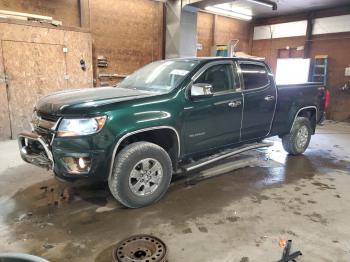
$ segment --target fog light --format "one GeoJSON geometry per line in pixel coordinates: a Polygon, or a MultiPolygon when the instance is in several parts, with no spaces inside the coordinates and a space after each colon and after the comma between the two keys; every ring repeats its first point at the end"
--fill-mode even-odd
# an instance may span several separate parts
{"type": "Polygon", "coordinates": [[[85,160],[83,158],[79,158],[78,162],[79,164],[80,169],[85,169],[86,167],[85,160]]]}
{"type": "Polygon", "coordinates": [[[68,169],[69,173],[85,173],[89,172],[91,164],[91,162],[90,158],[86,157],[63,157],[63,161],[67,169],[68,169]]]}

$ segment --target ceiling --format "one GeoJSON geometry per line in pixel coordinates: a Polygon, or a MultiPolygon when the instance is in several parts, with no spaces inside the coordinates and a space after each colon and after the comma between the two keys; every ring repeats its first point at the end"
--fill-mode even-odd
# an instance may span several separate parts
{"type": "MultiPolygon", "coordinates": [[[[237,1],[227,2],[219,5],[221,6],[219,7],[234,11],[238,11],[241,13],[246,13],[256,18],[261,18],[277,16],[296,13],[306,12],[314,10],[318,10],[327,8],[343,6],[348,5],[350,6],[350,0],[275,0],[278,5],[278,10],[273,12],[272,8],[251,2],[247,0],[235,0],[237,1]]],[[[214,3],[217,1],[210,1],[209,2],[214,3]]]]}

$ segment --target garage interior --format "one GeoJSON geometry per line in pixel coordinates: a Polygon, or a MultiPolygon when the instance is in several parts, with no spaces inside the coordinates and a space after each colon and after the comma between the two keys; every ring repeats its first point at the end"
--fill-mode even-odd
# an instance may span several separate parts
{"type": "Polygon", "coordinates": [[[112,252],[116,243],[132,235],[149,234],[160,238],[167,245],[168,261],[233,261],[242,262],[265,261],[280,261],[285,240],[293,240],[293,250],[301,250],[302,254],[296,261],[350,261],[349,191],[350,177],[350,0],[235,0],[127,0],[0,0],[0,252],[28,253],[52,261],[113,261],[112,252]],[[194,172],[173,178],[169,191],[157,204],[138,209],[127,209],[121,206],[106,189],[106,184],[83,185],[63,183],[54,178],[52,172],[24,163],[20,156],[16,139],[19,133],[29,129],[35,103],[44,96],[54,92],[70,89],[107,87],[120,82],[127,76],[148,63],[168,58],[230,56],[231,54],[263,60],[269,65],[277,80],[294,82],[297,74],[305,81],[324,83],[330,93],[327,120],[317,127],[308,150],[301,156],[291,156],[284,152],[279,137],[270,138],[275,143],[272,147],[245,152],[194,172]],[[306,64],[308,70],[296,71],[306,64]]]}

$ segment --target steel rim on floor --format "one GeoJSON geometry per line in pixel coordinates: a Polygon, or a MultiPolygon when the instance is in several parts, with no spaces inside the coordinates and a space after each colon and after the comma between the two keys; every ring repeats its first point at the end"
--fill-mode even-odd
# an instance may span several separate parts
{"type": "Polygon", "coordinates": [[[115,262],[167,262],[167,249],[165,244],[159,239],[153,236],[147,235],[136,235],[126,239],[122,241],[117,244],[113,251],[113,258],[115,262]]]}

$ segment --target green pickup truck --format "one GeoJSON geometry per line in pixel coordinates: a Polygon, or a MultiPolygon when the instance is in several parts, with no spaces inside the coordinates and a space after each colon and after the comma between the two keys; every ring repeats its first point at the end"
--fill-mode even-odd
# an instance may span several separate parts
{"type": "Polygon", "coordinates": [[[173,174],[184,173],[247,150],[267,146],[262,140],[267,137],[278,136],[282,139],[285,150],[293,155],[304,153],[309,144],[311,135],[315,133],[316,124],[323,120],[328,101],[328,90],[320,83],[309,83],[297,85],[276,86],[269,67],[262,61],[239,58],[182,58],[154,62],[133,73],[116,86],[104,88],[92,88],[59,92],[42,98],[35,107],[32,122],[32,132],[21,133],[18,138],[21,156],[26,162],[53,170],[56,177],[68,181],[74,181],[78,179],[103,180],[108,181],[110,191],[117,200],[126,207],[136,208],[148,205],[160,199],[168,189],[173,174]]]}

